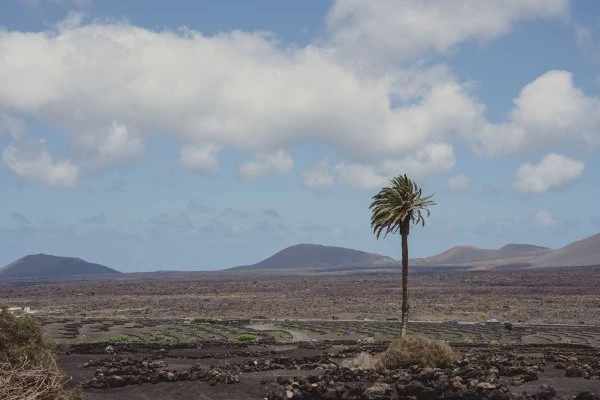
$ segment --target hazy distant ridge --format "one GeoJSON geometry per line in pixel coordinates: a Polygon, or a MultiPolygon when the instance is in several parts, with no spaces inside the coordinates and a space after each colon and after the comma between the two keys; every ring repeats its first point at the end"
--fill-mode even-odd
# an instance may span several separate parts
{"type": "Polygon", "coordinates": [[[527,244],[509,244],[497,249],[485,249],[469,246],[457,246],[447,250],[437,255],[430,257],[411,260],[412,265],[419,266],[424,266],[433,265],[437,266],[450,265],[460,265],[478,263],[486,261],[490,264],[507,264],[513,262],[521,262],[525,259],[529,260],[553,250],[546,247],[527,244]],[[496,259],[496,262],[488,262],[496,259]]]}
{"type": "Polygon", "coordinates": [[[534,259],[532,265],[536,267],[569,266],[579,266],[600,265],[600,233],[587,238],[574,242],[560,249],[554,250],[534,259]]]}
{"type": "Polygon", "coordinates": [[[44,254],[37,254],[23,257],[11,263],[0,269],[0,279],[5,278],[55,278],[85,275],[116,274],[120,274],[120,272],[111,268],[98,264],[88,262],[79,258],[71,257],[63,257],[44,254]]]}
{"type": "MultiPolygon", "coordinates": [[[[471,246],[457,246],[431,257],[411,259],[410,264],[415,270],[430,271],[452,267],[463,270],[483,270],[506,267],[519,268],[553,266],[575,266],[600,265],[600,234],[570,244],[560,249],[554,250],[546,247],[528,244],[508,244],[498,249],[483,249],[471,246]]],[[[309,244],[298,244],[284,249],[270,257],[256,264],[237,267],[227,270],[232,272],[243,271],[336,272],[383,272],[399,268],[400,264],[398,260],[378,254],[360,251],[347,248],[309,244]]]]}
{"type": "Polygon", "coordinates": [[[328,269],[338,267],[358,267],[363,268],[392,266],[398,263],[395,259],[378,254],[365,252],[347,248],[312,244],[298,244],[284,249],[270,257],[260,262],[251,265],[236,267],[229,270],[285,270],[296,271],[312,269],[317,270],[328,269]]]}
{"type": "MultiPolygon", "coordinates": [[[[587,266],[600,265],[600,233],[575,242],[554,251],[546,247],[527,244],[509,244],[497,249],[482,249],[470,246],[457,246],[431,257],[410,260],[411,270],[416,271],[485,270],[500,268],[510,268],[587,266]]],[[[264,273],[282,272],[289,273],[373,273],[399,271],[400,262],[384,255],[340,247],[311,244],[299,244],[284,249],[258,263],[226,269],[220,272],[233,273],[259,272],[264,273]]],[[[0,279],[39,278],[47,278],[56,279],[80,276],[120,274],[117,270],[101,265],[88,262],[79,258],[37,254],[27,256],[15,261],[0,269],[0,279]]],[[[162,271],[163,275],[178,275],[173,271],[162,271]]]]}

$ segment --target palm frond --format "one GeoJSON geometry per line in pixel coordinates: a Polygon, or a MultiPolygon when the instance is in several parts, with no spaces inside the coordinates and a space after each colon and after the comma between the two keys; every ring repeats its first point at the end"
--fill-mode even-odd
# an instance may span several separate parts
{"type": "Polygon", "coordinates": [[[383,232],[384,237],[391,233],[395,233],[399,231],[403,223],[409,222],[409,223],[425,225],[425,218],[430,216],[429,206],[436,205],[432,199],[433,195],[426,196],[422,196],[422,191],[414,181],[405,174],[393,178],[390,183],[390,187],[385,187],[372,197],[372,201],[370,207],[372,213],[371,218],[371,228],[378,239],[383,232]]]}

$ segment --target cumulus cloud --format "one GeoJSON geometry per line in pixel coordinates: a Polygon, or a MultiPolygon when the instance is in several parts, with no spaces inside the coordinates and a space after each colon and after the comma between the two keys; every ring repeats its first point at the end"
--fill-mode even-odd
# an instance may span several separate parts
{"type": "Polygon", "coordinates": [[[220,149],[219,146],[208,144],[201,146],[192,146],[180,148],[180,163],[190,170],[198,172],[213,173],[219,171],[219,163],[217,157],[217,155],[220,149]]]}
{"type": "Polygon", "coordinates": [[[446,182],[449,189],[459,192],[464,191],[470,187],[471,182],[471,178],[463,174],[461,174],[448,178],[446,182]]]}
{"type": "Polygon", "coordinates": [[[0,106],[35,116],[65,132],[77,143],[90,143],[74,147],[84,152],[96,145],[105,145],[118,163],[140,153],[145,134],[158,133],[172,136],[182,147],[183,165],[202,170],[216,171],[215,152],[206,149],[231,146],[237,149],[262,153],[297,141],[318,140],[330,144],[343,156],[358,162],[367,162],[407,154],[446,134],[457,132],[469,133],[474,128],[484,109],[445,68],[433,68],[424,72],[414,69],[408,71],[396,70],[392,76],[373,76],[356,71],[323,47],[282,48],[272,36],[256,33],[234,32],[207,37],[196,31],[153,31],[123,23],[93,22],[81,25],[74,21],[47,32],[30,33],[0,31],[0,106]],[[407,106],[391,107],[390,95],[409,96],[413,101],[407,106]],[[122,128],[119,135],[115,134],[114,120],[122,128]],[[116,146],[123,146],[131,150],[118,152],[116,146]],[[33,56],[40,62],[28,62],[33,56]]]}
{"type": "Polygon", "coordinates": [[[401,158],[390,160],[384,160],[381,164],[381,168],[386,176],[390,177],[402,174],[407,174],[414,179],[423,179],[440,173],[449,170],[454,166],[456,161],[452,145],[445,143],[432,143],[425,146],[412,154],[401,158]]]}
{"type": "Polygon", "coordinates": [[[339,182],[352,182],[351,175],[358,175],[357,187],[371,187],[392,175],[405,171],[417,178],[431,176],[450,169],[455,163],[451,144],[457,137],[468,142],[479,154],[492,155],[514,152],[542,145],[545,140],[541,133],[549,131],[549,138],[579,137],[583,143],[598,144],[596,100],[574,87],[570,75],[560,71],[547,74],[525,87],[515,101],[515,110],[505,124],[489,124],[485,118],[485,107],[476,97],[469,82],[460,82],[447,66],[400,63],[381,71],[356,65],[366,51],[374,61],[393,53],[400,60],[408,60],[426,52],[447,52],[463,41],[475,39],[494,39],[509,32],[517,21],[539,18],[561,18],[568,14],[568,0],[479,1],[468,0],[468,6],[454,2],[372,1],[342,0],[335,2],[327,17],[328,34],[320,42],[304,47],[284,46],[270,33],[233,31],[210,36],[185,28],[177,30],[151,30],[125,22],[89,21],[75,13],[45,32],[0,31],[0,109],[36,118],[68,137],[83,166],[102,169],[131,162],[143,154],[146,137],[154,133],[168,136],[180,146],[180,165],[203,174],[219,172],[218,152],[228,147],[256,154],[256,158],[239,167],[241,176],[251,178],[292,169],[293,159],[285,149],[296,142],[319,142],[332,147],[342,160],[336,166],[316,167],[302,173],[305,186],[323,191],[339,182]],[[553,103],[540,105],[540,99],[550,97],[553,103]],[[561,119],[546,119],[559,114],[561,119]],[[587,118],[578,118],[585,111],[587,118]]]}
{"type": "Polygon", "coordinates": [[[546,210],[540,210],[532,216],[531,223],[534,228],[539,229],[544,229],[555,228],[560,225],[556,218],[546,210]]]}
{"type": "Polygon", "coordinates": [[[67,160],[61,160],[55,161],[47,149],[44,140],[29,140],[23,139],[12,143],[2,151],[2,160],[5,166],[20,178],[31,181],[44,183],[50,186],[61,186],[69,188],[74,188],[78,185],[79,168],[67,160]]]}
{"type": "Polygon", "coordinates": [[[483,124],[481,132],[474,135],[471,139],[471,146],[477,153],[491,156],[523,152],[545,147],[554,143],[576,143],[589,146],[600,146],[600,134],[597,127],[600,123],[600,98],[588,96],[580,89],[575,87],[571,73],[564,71],[549,71],[524,87],[514,101],[514,107],[510,114],[510,121],[500,124],[483,124]]]}
{"type": "Polygon", "coordinates": [[[329,190],[333,187],[335,180],[333,176],[330,171],[329,163],[327,159],[323,159],[316,164],[312,167],[307,169],[302,172],[302,177],[303,183],[306,187],[316,191],[324,191],[329,190]]]}
{"type": "Polygon", "coordinates": [[[338,162],[331,168],[327,160],[322,160],[313,167],[303,172],[303,178],[305,186],[317,190],[328,190],[336,184],[348,187],[366,190],[379,188],[387,184],[392,177],[405,173],[414,179],[423,179],[450,169],[455,165],[455,158],[452,145],[444,143],[434,143],[427,145],[410,155],[394,159],[385,159],[376,164],[338,162]]]}
{"type": "Polygon", "coordinates": [[[84,157],[85,162],[93,169],[101,169],[112,166],[125,163],[129,163],[143,153],[143,143],[140,137],[130,131],[126,125],[114,121],[107,128],[86,133],[77,137],[75,141],[75,147],[79,150],[84,157]]]}
{"type": "Polygon", "coordinates": [[[580,161],[555,153],[550,153],[542,158],[538,164],[534,164],[526,163],[519,166],[513,185],[514,189],[522,193],[541,193],[563,187],[579,179],[584,171],[584,163],[580,161]]]}
{"type": "Polygon", "coordinates": [[[341,184],[346,186],[361,189],[372,189],[380,187],[388,183],[388,179],[376,172],[374,167],[370,165],[346,163],[339,163],[334,167],[334,171],[338,180],[339,180],[341,184]]]}
{"type": "Polygon", "coordinates": [[[432,53],[447,53],[460,43],[469,40],[488,40],[497,38],[510,32],[515,24],[526,19],[545,18],[567,18],[568,12],[569,0],[463,0],[459,2],[439,0],[434,1],[392,0],[337,0],[327,16],[327,26],[331,32],[333,44],[336,50],[353,58],[358,54],[359,58],[376,62],[403,61],[432,53]]]}
{"type": "Polygon", "coordinates": [[[25,135],[25,126],[24,122],[5,113],[0,113],[0,137],[3,133],[7,133],[12,136],[15,141],[21,138],[25,135]]]}
{"type": "Polygon", "coordinates": [[[250,161],[243,164],[239,167],[239,172],[242,177],[248,179],[257,178],[270,173],[285,173],[290,171],[293,167],[293,160],[289,153],[284,150],[280,149],[273,154],[259,154],[254,161],[250,161]]]}

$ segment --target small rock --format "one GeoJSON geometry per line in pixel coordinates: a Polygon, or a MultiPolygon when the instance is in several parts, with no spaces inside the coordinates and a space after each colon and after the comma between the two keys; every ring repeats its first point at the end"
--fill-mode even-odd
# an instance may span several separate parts
{"type": "Polygon", "coordinates": [[[556,394],[556,393],[555,389],[545,384],[544,384],[540,386],[540,390],[537,392],[537,396],[536,399],[541,400],[549,400],[553,399],[556,394]]]}
{"type": "Polygon", "coordinates": [[[585,391],[578,393],[574,400],[600,400],[600,396],[594,394],[589,392],[590,391],[585,391]]]}
{"type": "Polygon", "coordinates": [[[511,384],[515,386],[520,386],[524,384],[525,382],[523,375],[516,375],[518,376],[514,376],[511,381],[511,384]]]}
{"type": "Polygon", "coordinates": [[[580,368],[576,366],[570,366],[566,368],[565,372],[565,376],[568,377],[579,377],[583,376],[583,370],[580,368]]]}
{"type": "Polygon", "coordinates": [[[494,384],[487,382],[480,382],[477,386],[478,388],[487,389],[495,389],[497,386],[494,384]]]}
{"type": "Polygon", "coordinates": [[[379,399],[391,393],[391,388],[389,384],[383,383],[375,383],[374,385],[366,389],[363,393],[364,398],[369,400],[373,399],[379,399]]]}

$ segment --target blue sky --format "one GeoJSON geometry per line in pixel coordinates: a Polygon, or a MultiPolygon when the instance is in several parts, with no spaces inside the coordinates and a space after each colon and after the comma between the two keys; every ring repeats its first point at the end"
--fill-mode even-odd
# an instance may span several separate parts
{"type": "Polygon", "coordinates": [[[396,174],[407,173],[438,201],[425,228],[413,228],[409,241],[411,257],[430,256],[458,244],[494,248],[514,242],[559,247],[600,231],[600,216],[597,211],[600,134],[600,3],[562,0],[369,1],[355,0],[294,2],[229,0],[225,1],[9,0],[0,3],[0,266],[32,252],[77,256],[125,271],[217,269],[256,262],[291,244],[316,243],[349,247],[401,258],[398,237],[376,241],[370,229],[370,197],[396,174]]]}

